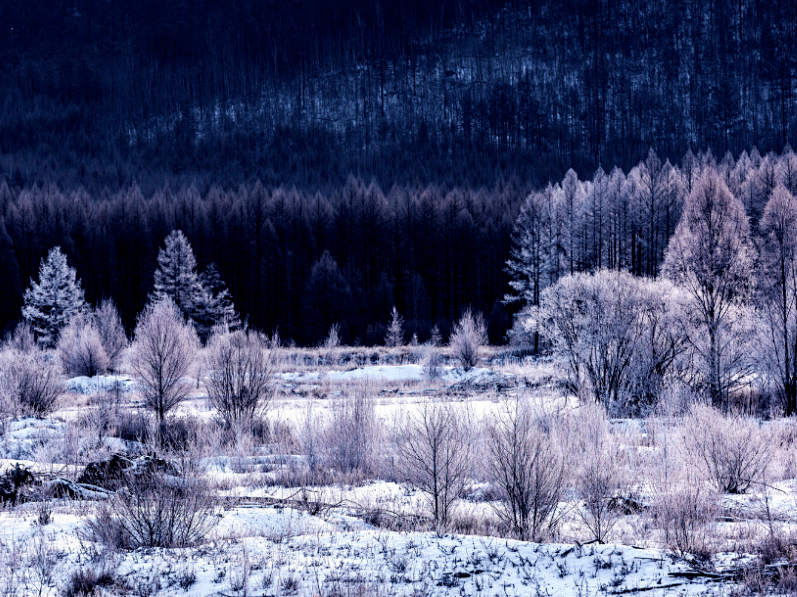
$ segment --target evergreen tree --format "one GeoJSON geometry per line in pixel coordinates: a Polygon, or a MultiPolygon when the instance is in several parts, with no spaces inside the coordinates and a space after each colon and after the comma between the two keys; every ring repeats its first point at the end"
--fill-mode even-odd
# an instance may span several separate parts
{"type": "Polygon", "coordinates": [[[165,246],[160,251],[157,259],[158,263],[158,268],[155,273],[154,282],[153,300],[157,302],[167,297],[171,299],[185,317],[195,319],[201,312],[204,301],[203,289],[196,271],[196,260],[191,246],[188,240],[181,230],[174,230],[165,239],[165,246]]]}
{"type": "Polygon", "coordinates": [[[67,324],[72,317],[85,310],[84,294],[74,268],[68,266],[66,257],[61,251],[60,247],[55,247],[49,251],[47,259],[41,261],[39,272],[39,283],[31,280],[31,284],[24,294],[23,316],[31,325],[40,343],[47,348],[54,347],[60,330],[67,324]]]}
{"type": "Polygon", "coordinates": [[[398,312],[395,306],[394,306],[391,313],[391,323],[389,324],[387,333],[385,337],[385,345],[388,347],[398,347],[404,345],[404,320],[398,312]]]}
{"type": "Polygon", "coordinates": [[[241,325],[240,317],[236,311],[228,289],[221,276],[215,263],[211,263],[200,276],[199,280],[202,291],[201,300],[197,306],[195,318],[199,335],[202,340],[207,340],[214,325],[223,324],[231,331],[239,329],[241,325]]]}

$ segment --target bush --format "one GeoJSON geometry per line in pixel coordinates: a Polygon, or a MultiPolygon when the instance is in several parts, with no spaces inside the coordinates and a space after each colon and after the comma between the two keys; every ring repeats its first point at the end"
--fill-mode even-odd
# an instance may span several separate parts
{"type": "Polygon", "coordinates": [[[63,383],[57,367],[50,356],[43,351],[35,349],[25,354],[15,350],[7,350],[0,354],[0,401],[8,416],[29,416],[44,417],[53,412],[57,399],[63,390],[63,383]]]}
{"type": "Polygon", "coordinates": [[[114,303],[110,300],[103,300],[94,313],[94,321],[103,347],[108,357],[108,369],[112,371],[117,371],[122,363],[123,354],[128,346],[128,340],[121,319],[114,303]]]}
{"type": "Polygon", "coordinates": [[[626,486],[620,460],[621,454],[617,445],[610,436],[608,419],[604,409],[596,404],[584,410],[578,420],[579,432],[579,450],[580,454],[576,479],[576,486],[583,505],[578,514],[594,539],[600,543],[604,543],[612,531],[620,515],[615,502],[626,486]]]}
{"type": "Polygon", "coordinates": [[[497,515],[522,540],[539,541],[554,533],[559,520],[558,505],[562,497],[567,466],[566,451],[562,445],[564,429],[557,420],[534,414],[528,404],[518,398],[506,403],[489,428],[488,461],[489,473],[498,498],[497,515]]]}
{"type": "Polygon", "coordinates": [[[753,484],[762,482],[768,465],[772,448],[770,434],[751,419],[738,416],[725,416],[713,408],[706,406],[695,406],[685,420],[682,441],[685,460],[693,464],[717,490],[723,493],[739,494],[747,492],[753,484]]]}
{"type": "Polygon", "coordinates": [[[215,525],[215,501],[207,484],[194,473],[185,471],[175,476],[156,471],[146,475],[125,473],[125,486],[117,492],[109,507],[102,509],[97,517],[89,523],[88,534],[94,540],[116,548],[135,549],[141,547],[187,547],[200,543],[215,525]]]}
{"type": "Polygon", "coordinates": [[[275,352],[270,350],[267,338],[260,333],[248,330],[216,334],[209,340],[207,362],[209,370],[206,384],[210,401],[228,425],[247,423],[264,414],[275,390],[271,384],[275,368],[275,352]]]}
{"type": "Polygon", "coordinates": [[[61,332],[57,345],[57,349],[60,361],[64,371],[68,377],[86,376],[90,377],[107,372],[110,364],[110,360],[101,340],[97,327],[89,316],[80,315],[73,318],[70,322],[61,332]]]}
{"type": "Polygon", "coordinates": [[[379,439],[379,431],[370,388],[367,382],[362,382],[356,389],[353,395],[339,401],[334,407],[331,419],[324,432],[323,460],[327,465],[341,473],[371,474],[377,469],[376,456],[376,449],[379,439]]]}
{"type": "Polygon", "coordinates": [[[103,569],[98,571],[90,567],[88,568],[81,568],[73,572],[68,580],[63,592],[64,597],[90,597],[97,594],[98,587],[109,587],[115,585],[115,579],[111,570],[103,569]]]}
{"type": "Polygon", "coordinates": [[[425,403],[417,414],[410,414],[398,429],[397,448],[400,467],[405,479],[413,486],[428,496],[431,502],[435,525],[447,526],[452,505],[463,489],[470,466],[470,433],[464,417],[451,403],[425,403]]]}
{"type": "Polygon", "coordinates": [[[467,371],[479,365],[480,359],[479,351],[487,342],[487,332],[485,323],[481,313],[474,315],[469,307],[465,312],[459,322],[456,323],[449,343],[451,348],[453,357],[458,361],[462,368],[467,371]]]}

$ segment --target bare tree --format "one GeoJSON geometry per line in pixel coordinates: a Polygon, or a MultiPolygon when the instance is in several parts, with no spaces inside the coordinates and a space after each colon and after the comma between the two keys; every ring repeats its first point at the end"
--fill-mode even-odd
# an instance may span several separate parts
{"type": "Polygon", "coordinates": [[[101,341],[109,360],[108,367],[109,371],[117,371],[122,363],[123,355],[129,343],[120,317],[113,300],[103,300],[94,312],[94,320],[101,341]]]}
{"type": "Polygon", "coordinates": [[[776,381],[777,393],[783,405],[785,416],[797,415],[797,200],[784,186],[778,186],[767,204],[760,224],[761,232],[761,265],[758,284],[764,331],[762,335],[764,348],[763,354],[766,366],[776,381]]]}
{"type": "Polygon", "coordinates": [[[564,359],[567,364],[570,389],[577,394],[588,395],[615,414],[646,414],[655,404],[660,384],[681,348],[681,341],[671,332],[669,303],[675,291],[668,282],[655,282],[618,271],[601,270],[593,274],[579,274],[565,277],[543,291],[538,308],[528,307],[518,315],[518,326],[538,329],[551,343],[554,353],[564,359]]]}
{"type": "Polygon", "coordinates": [[[275,352],[270,349],[268,339],[261,333],[249,330],[226,332],[212,335],[208,344],[207,366],[209,370],[206,383],[210,401],[228,425],[251,422],[254,417],[264,414],[274,393],[272,382],[275,369],[275,352]]]}
{"type": "Polygon", "coordinates": [[[139,318],[135,331],[135,337],[129,355],[129,366],[140,384],[147,406],[156,413],[159,421],[163,421],[166,414],[181,402],[188,394],[191,384],[185,378],[194,360],[199,342],[192,325],[186,323],[180,312],[172,301],[167,297],[162,300],[149,304],[139,318]]]}
{"type": "Polygon", "coordinates": [[[488,342],[485,322],[481,313],[474,314],[469,307],[464,313],[461,319],[454,325],[454,329],[449,342],[454,357],[466,372],[478,365],[480,361],[480,349],[488,342]]]}
{"type": "Polygon", "coordinates": [[[470,433],[465,417],[451,402],[423,403],[419,412],[409,414],[399,426],[397,444],[400,467],[407,481],[428,496],[431,502],[435,524],[444,528],[448,523],[452,505],[462,490],[470,467],[470,433]]]}
{"type": "Polygon", "coordinates": [[[663,270],[664,275],[683,289],[687,297],[682,319],[682,329],[694,353],[695,383],[708,395],[715,406],[727,407],[730,393],[741,383],[748,369],[743,359],[744,351],[735,350],[745,338],[738,324],[745,321],[743,312],[751,295],[755,253],[750,239],[748,219],[741,202],[731,194],[722,178],[714,170],[706,170],[687,198],[682,218],[667,248],[663,270]]]}
{"type": "Polygon", "coordinates": [[[561,446],[560,428],[555,420],[535,415],[527,403],[518,398],[506,402],[489,428],[489,473],[499,497],[496,512],[503,522],[522,540],[539,541],[554,531],[559,519],[557,511],[564,487],[567,464],[565,453],[561,446]]]}
{"type": "Polygon", "coordinates": [[[62,330],[58,340],[57,347],[59,358],[62,366],[67,375],[71,377],[82,376],[92,377],[96,375],[105,373],[109,369],[110,361],[101,339],[97,326],[91,316],[81,314],[72,318],[69,324],[62,330]]]}
{"type": "Polygon", "coordinates": [[[622,470],[621,455],[619,448],[610,436],[608,421],[605,411],[599,407],[594,406],[586,408],[579,418],[579,443],[580,453],[576,483],[583,505],[579,513],[581,519],[596,541],[604,543],[612,532],[620,514],[615,502],[626,485],[626,480],[622,470]]]}

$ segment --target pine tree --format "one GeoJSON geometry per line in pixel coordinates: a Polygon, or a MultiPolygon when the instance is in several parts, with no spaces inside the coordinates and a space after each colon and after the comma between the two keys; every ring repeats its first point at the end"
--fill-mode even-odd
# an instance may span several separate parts
{"type": "Polygon", "coordinates": [[[72,317],[84,311],[85,307],[84,295],[74,268],[68,266],[66,257],[61,251],[60,247],[55,247],[49,251],[47,259],[41,261],[39,272],[39,283],[31,280],[31,284],[24,294],[23,316],[31,325],[40,343],[44,346],[50,348],[54,347],[60,330],[66,325],[72,317]]]}
{"type": "Polygon", "coordinates": [[[385,338],[385,345],[388,347],[398,347],[404,345],[404,320],[398,312],[395,306],[394,306],[391,312],[391,322],[389,325],[385,338]]]}
{"type": "Polygon", "coordinates": [[[218,324],[224,324],[230,332],[241,328],[240,317],[236,311],[228,289],[222,279],[215,263],[211,263],[199,277],[202,290],[201,300],[197,307],[197,311],[194,318],[197,325],[198,334],[203,341],[208,338],[213,327],[218,324]]]}
{"type": "Polygon", "coordinates": [[[196,271],[196,261],[191,245],[181,230],[174,230],[165,239],[165,247],[160,250],[157,260],[158,268],[155,273],[154,282],[153,300],[157,302],[167,297],[171,299],[186,318],[194,319],[201,310],[204,301],[203,290],[196,271]]]}

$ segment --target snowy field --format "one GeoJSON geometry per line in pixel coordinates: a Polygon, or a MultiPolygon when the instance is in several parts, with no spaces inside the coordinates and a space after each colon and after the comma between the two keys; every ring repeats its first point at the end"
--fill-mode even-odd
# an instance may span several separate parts
{"type": "MultiPolygon", "coordinates": [[[[195,546],[115,548],[91,530],[115,499],[111,492],[76,482],[87,465],[122,453],[130,455],[161,451],[179,462],[186,454],[161,449],[150,439],[134,436],[119,420],[143,420],[143,407],[135,382],[126,376],[71,379],[52,417],[5,420],[0,446],[0,473],[28,468],[39,481],[19,504],[6,503],[0,514],[0,591],[4,595],[77,595],[81,594],[112,595],[300,595],[304,596],[395,595],[585,596],[590,595],[741,595],[753,585],[740,571],[759,561],[761,574],[779,577],[767,590],[790,592],[782,558],[760,559],[756,546],[768,536],[794,537],[796,460],[793,447],[779,445],[768,483],[740,495],[718,494],[698,506],[713,509],[698,519],[685,516],[663,526],[661,511],[648,506],[664,494],[645,472],[661,465],[662,447],[675,432],[665,421],[612,421],[610,433],[630,477],[616,493],[610,533],[600,543],[591,536],[582,498],[574,484],[567,484],[556,510],[557,525],[542,542],[518,541],[499,519],[496,493],[489,481],[484,428],[508,400],[520,393],[529,402],[578,416],[579,406],[563,395],[554,362],[482,366],[467,372],[446,365],[433,372],[418,364],[285,367],[275,378],[278,391],[267,414],[270,432],[229,441],[213,436],[214,412],[208,403],[203,380],[191,379],[192,393],[171,416],[174,421],[193,421],[203,437],[192,440],[193,470],[214,496],[206,534],[195,546]],[[454,501],[447,526],[432,523],[428,494],[404,480],[395,456],[395,429],[429,405],[444,403],[467,415],[476,434],[471,476],[454,501]],[[379,428],[379,463],[366,474],[335,475],[328,469],[311,474],[313,442],[335,425],[341,405],[359,392],[366,392],[379,428]],[[685,541],[678,540],[678,523],[684,527],[685,541]],[[690,553],[683,545],[699,546],[701,553],[690,553]],[[73,488],[52,497],[55,488],[73,488]]],[[[685,479],[674,469],[671,481],[683,489],[685,479]]],[[[576,453],[571,468],[579,467],[576,453]]]]}

